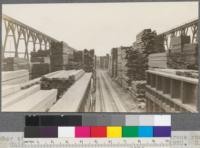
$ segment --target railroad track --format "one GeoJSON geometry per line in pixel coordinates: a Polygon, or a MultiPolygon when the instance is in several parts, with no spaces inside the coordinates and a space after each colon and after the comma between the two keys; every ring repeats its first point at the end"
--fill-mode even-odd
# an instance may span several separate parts
{"type": "Polygon", "coordinates": [[[107,78],[105,77],[107,77],[104,73],[103,71],[98,70],[97,75],[97,84],[96,101],[96,112],[100,112],[98,111],[105,112],[126,112],[126,109],[124,107],[117,94],[116,91],[110,83],[111,83],[111,80],[107,78]]]}
{"type": "Polygon", "coordinates": [[[104,87],[105,87],[106,93],[110,96],[105,99],[107,99],[107,103],[108,101],[110,105],[109,108],[111,111],[112,112],[119,112],[120,111],[117,107],[117,105],[115,101],[109,88],[104,77],[103,78],[103,74],[101,74],[102,79],[104,87]]]}
{"type": "Polygon", "coordinates": [[[107,77],[103,71],[102,73],[103,79],[105,83],[106,84],[107,84],[109,92],[111,93],[112,99],[114,101],[118,111],[121,112],[127,112],[121,101],[121,100],[118,95],[116,90],[114,89],[112,83],[111,85],[112,81],[108,79],[108,74],[107,77]]]}

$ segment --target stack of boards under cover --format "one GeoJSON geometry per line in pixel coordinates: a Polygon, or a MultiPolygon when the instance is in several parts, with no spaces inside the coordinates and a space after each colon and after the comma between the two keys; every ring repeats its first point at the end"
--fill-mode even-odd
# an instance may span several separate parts
{"type": "Polygon", "coordinates": [[[31,78],[33,79],[41,76],[50,72],[50,54],[49,50],[39,50],[36,52],[31,52],[31,78]]]}

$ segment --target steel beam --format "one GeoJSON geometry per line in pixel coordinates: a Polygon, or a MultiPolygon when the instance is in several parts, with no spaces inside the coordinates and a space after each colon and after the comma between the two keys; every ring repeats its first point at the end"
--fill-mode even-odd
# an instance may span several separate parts
{"type": "Polygon", "coordinates": [[[172,37],[176,36],[185,35],[189,35],[189,30],[192,34],[190,35],[191,37],[191,43],[197,43],[197,36],[198,22],[199,20],[197,19],[192,21],[179,26],[167,31],[160,34],[158,35],[163,36],[164,36],[164,44],[167,51],[170,47],[170,42],[172,37]]]}
{"type": "Polygon", "coordinates": [[[54,38],[47,35],[21,22],[15,19],[3,14],[2,17],[3,20],[5,25],[5,38],[2,51],[3,58],[6,49],[6,45],[7,43],[8,37],[12,37],[14,41],[15,53],[15,57],[18,57],[19,49],[19,44],[20,40],[23,40],[24,42],[25,48],[24,57],[27,59],[29,59],[29,42],[33,42],[32,48],[34,52],[35,50],[36,52],[36,44],[39,44],[39,49],[42,49],[42,44],[44,44],[45,48],[46,51],[47,47],[47,43],[48,45],[52,42],[60,42],[54,38]],[[31,39],[32,37],[32,41],[31,39]]]}

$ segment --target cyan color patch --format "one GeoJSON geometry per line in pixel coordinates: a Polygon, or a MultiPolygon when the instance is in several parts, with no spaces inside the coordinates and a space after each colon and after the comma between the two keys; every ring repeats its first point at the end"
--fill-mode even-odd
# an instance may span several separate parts
{"type": "Polygon", "coordinates": [[[153,137],[153,127],[151,126],[139,126],[138,129],[139,127],[138,132],[138,137],[153,137]]]}

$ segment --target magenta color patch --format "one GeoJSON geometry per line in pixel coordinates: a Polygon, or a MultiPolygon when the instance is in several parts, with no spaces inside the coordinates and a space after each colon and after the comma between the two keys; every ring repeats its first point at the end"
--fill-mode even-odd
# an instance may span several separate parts
{"type": "Polygon", "coordinates": [[[80,126],[82,127],[78,126],[76,127],[75,128],[75,137],[80,138],[85,138],[90,137],[90,127],[88,126],[80,126]]]}

